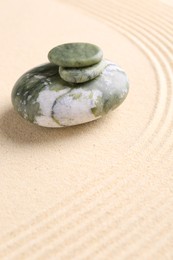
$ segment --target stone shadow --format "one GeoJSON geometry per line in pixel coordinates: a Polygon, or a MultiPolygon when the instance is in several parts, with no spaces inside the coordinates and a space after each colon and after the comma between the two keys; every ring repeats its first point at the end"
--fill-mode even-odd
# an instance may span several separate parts
{"type": "Polygon", "coordinates": [[[83,135],[87,132],[93,131],[93,135],[94,133],[94,128],[96,128],[100,127],[100,124],[104,124],[103,120],[106,120],[106,118],[83,124],[80,125],[63,128],[50,128],[42,127],[32,124],[29,122],[20,117],[11,107],[10,109],[6,110],[0,117],[0,135],[3,135],[8,139],[14,142],[22,145],[23,144],[35,144],[49,142],[58,142],[58,139],[71,138],[75,138],[76,136],[83,135]]]}

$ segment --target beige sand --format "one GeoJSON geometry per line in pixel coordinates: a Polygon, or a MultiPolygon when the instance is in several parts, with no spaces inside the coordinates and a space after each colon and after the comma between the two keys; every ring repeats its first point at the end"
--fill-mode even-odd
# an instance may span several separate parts
{"type": "Polygon", "coordinates": [[[172,86],[173,82],[172,60],[173,56],[173,9],[171,0],[160,1],[156,0],[86,0],[6,0],[0,2],[0,55],[1,59],[0,72],[1,83],[0,102],[0,246],[0,259],[173,259],[173,118],[172,86]],[[46,61],[48,51],[56,45],[72,41],[86,41],[100,45],[104,51],[105,57],[116,62],[127,71],[130,81],[130,93],[125,102],[115,111],[102,120],[79,126],[63,129],[44,129],[25,122],[13,111],[10,99],[11,90],[18,77],[27,70],[46,61]]]}

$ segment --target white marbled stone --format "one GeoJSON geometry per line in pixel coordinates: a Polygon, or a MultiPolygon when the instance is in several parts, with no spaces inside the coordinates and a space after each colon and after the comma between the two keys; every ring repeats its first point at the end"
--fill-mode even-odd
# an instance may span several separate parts
{"type": "Polygon", "coordinates": [[[24,74],[16,83],[13,89],[12,96],[12,101],[15,109],[22,117],[31,122],[46,127],[64,127],[81,124],[95,120],[103,116],[120,105],[123,102],[127,95],[129,90],[128,79],[124,71],[112,62],[106,61],[108,63],[99,76],[92,80],[82,83],[74,84],[63,81],[59,74],[58,66],[50,63],[35,68],[24,74]]]}

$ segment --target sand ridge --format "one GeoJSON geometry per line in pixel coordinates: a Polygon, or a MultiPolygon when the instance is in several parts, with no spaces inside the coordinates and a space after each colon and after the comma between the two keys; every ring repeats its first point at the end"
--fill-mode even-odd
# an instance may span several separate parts
{"type": "Polygon", "coordinates": [[[2,40],[1,58],[3,64],[0,68],[2,83],[0,109],[0,163],[1,195],[0,206],[1,210],[0,223],[1,234],[0,239],[0,259],[173,259],[173,226],[172,167],[173,145],[173,104],[172,100],[173,74],[172,64],[173,38],[172,32],[173,16],[171,1],[150,0],[146,1],[128,0],[109,0],[105,1],[81,0],[17,1],[8,0],[0,4],[1,15],[0,19],[2,40]],[[121,107],[104,119],[96,122],[64,129],[44,129],[26,123],[12,110],[10,95],[15,80],[28,69],[45,61],[43,56],[54,46],[68,41],[83,41],[92,42],[101,46],[107,58],[117,62],[127,72],[130,82],[130,91],[127,99],[121,107]],[[56,35],[54,25],[60,23],[64,26],[59,28],[56,35]],[[7,59],[7,49],[11,65],[7,59]],[[41,5],[42,13],[37,11],[41,5]]]}

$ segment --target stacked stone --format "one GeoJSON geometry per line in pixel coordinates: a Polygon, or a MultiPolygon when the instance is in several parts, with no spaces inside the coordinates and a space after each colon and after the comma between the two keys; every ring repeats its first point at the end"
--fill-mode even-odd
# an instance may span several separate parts
{"type": "Polygon", "coordinates": [[[83,83],[91,80],[95,78],[101,74],[105,67],[107,63],[106,61],[102,59],[103,57],[103,53],[101,49],[97,46],[93,44],[87,43],[70,43],[66,44],[60,45],[51,50],[48,55],[49,61],[59,66],[59,73],[61,78],[66,81],[70,83],[83,83]]]}
{"type": "Polygon", "coordinates": [[[103,54],[101,49],[93,44],[85,43],[71,43],[58,46],[54,48],[49,52],[48,57],[51,62],[32,69],[21,76],[14,86],[12,93],[12,102],[15,110],[25,119],[35,124],[47,127],[63,127],[81,124],[95,120],[103,116],[120,105],[127,96],[129,88],[128,79],[126,73],[118,66],[112,62],[103,59],[103,54]]]}

